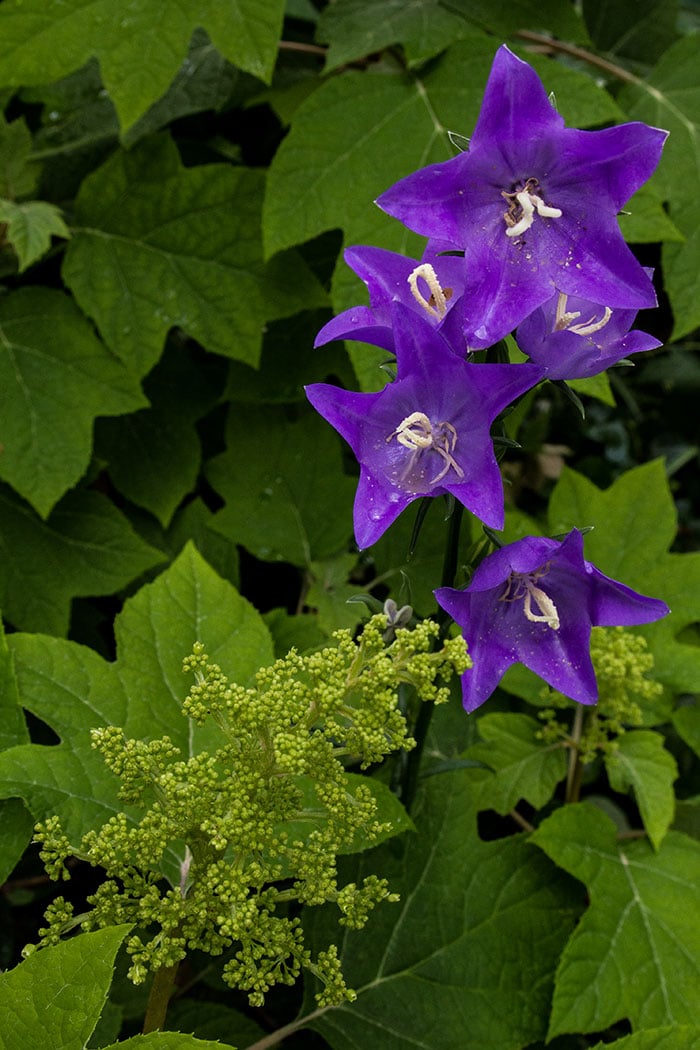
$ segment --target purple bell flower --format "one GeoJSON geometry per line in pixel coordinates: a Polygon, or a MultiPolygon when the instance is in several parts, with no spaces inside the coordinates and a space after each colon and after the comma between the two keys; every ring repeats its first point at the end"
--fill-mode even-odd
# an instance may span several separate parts
{"type": "Polygon", "coordinates": [[[624,241],[615,217],[634,192],[650,177],[658,163],[667,132],[636,122],[594,132],[566,128],[534,70],[503,45],[495,56],[479,117],[467,151],[445,162],[430,165],[400,180],[377,199],[380,207],[418,233],[447,242],[465,252],[465,334],[470,348],[488,347],[514,329],[534,309],[559,292],[619,308],[636,310],[657,305],[651,281],[624,241]]]}
{"type": "Polygon", "coordinates": [[[376,542],[406,506],[419,497],[450,493],[485,523],[499,530],[504,524],[504,504],[502,482],[489,431],[492,422],[505,407],[539,381],[543,370],[532,364],[471,364],[461,359],[428,319],[396,302],[390,308],[397,360],[397,378],[378,393],[362,393],[344,390],[328,384],[313,384],[305,388],[310,403],[347,440],[360,464],[360,477],[354,505],[354,528],[357,545],[362,549],[376,542]]]}
{"type": "Polygon", "coordinates": [[[659,341],[644,331],[630,330],[636,316],[635,309],[615,309],[573,296],[557,293],[525,319],[517,329],[515,336],[521,350],[545,369],[547,378],[564,380],[590,377],[603,371],[631,354],[653,349],[662,345],[659,341]]]}
{"type": "Polygon", "coordinates": [[[344,253],[345,262],[364,282],[369,289],[370,306],[357,306],[344,311],[326,324],[319,332],[314,343],[316,347],[337,339],[359,340],[379,346],[394,353],[394,339],[391,316],[391,304],[398,302],[427,318],[456,348],[462,348],[462,357],[467,349],[463,334],[461,301],[465,280],[464,262],[462,257],[438,255],[449,246],[430,242],[420,261],[377,247],[359,246],[346,249],[344,253]]]}
{"type": "Polygon", "coordinates": [[[462,677],[463,705],[470,712],[487,700],[509,666],[521,662],[552,687],[582,704],[594,704],[599,694],[590,653],[591,626],[623,626],[652,622],[668,614],[669,608],[660,600],[644,596],[608,577],[583,558],[583,535],[574,528],[562,542],[544,537],[526,537],[492,553],[481,562],[465,590],[444,587],[434,591],[438,602],[461,628],[474,664],[462,677]]]}

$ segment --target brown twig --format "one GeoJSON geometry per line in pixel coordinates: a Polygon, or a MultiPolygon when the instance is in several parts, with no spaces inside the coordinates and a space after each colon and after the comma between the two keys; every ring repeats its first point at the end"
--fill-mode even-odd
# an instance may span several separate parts
{"type": "Polygon", "coordinates": [[[543,34],[524,29],[516,31],[515,35],[519,38],[538,45],[544,51],[567,54],[599,69],[609,75],[625,82],[637,85],[644,84],[641,79],[624,68],[581,47],[562,41],[553,39],[543,34]]]}

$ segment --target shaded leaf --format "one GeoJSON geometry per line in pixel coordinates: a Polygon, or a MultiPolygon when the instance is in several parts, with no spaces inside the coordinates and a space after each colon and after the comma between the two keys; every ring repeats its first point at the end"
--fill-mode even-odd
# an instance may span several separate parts
{"type": "Polygon", "coordinates": [[[478,721],[478,731],[482,741],[471,746],[465,754],[466,758],[479,760],[492,769],[496,775],[484,784],[480,799],[480,809],[490,808],[501,814],[509,813],[522,798],[536,809],[542,808],[551,798],[557,785],[566,775],[568,751],[560,744],[545,744],[538,736],[542,725],[528,715],[511,713],[495,713],[482,716],[478,721]]]}
{"type": "Polygon", "coordinates": [[[32,136],[24,120],[19,118],[10,123],[6,122],[4,116],[0,112],[0,198],[7,198],[11,200],[31,195],[36,187],[38,172],[38,165],[32,158],[32,136]]]}
{"type": "Polygon", "coordinates": [[[0,457],[0,475],[34,506],[41,516],[45,518],[62,495],[79,480],[89,464],[92,446],[92,430],[95,416],[126,413],[145,405],[144,397],[133,375],[98,341],[91,326],[67,296],[50,288],[24,288],[0,298],[0,411],[3,421],[3,451],[0,457]]]}
{"type": "Polygon", "coordinates": [[[263,265],[259,233],[263,180],[261,172],[222,164],[185,168],[171,139],[163,135],[148,139],[129,152],[118,152],[83,182],[75,206],[76,227],[64,261],[63,276],[84,311],[93,318],[109,346],[141,376],[159,359],[167,331],[176,324],[212,352],[257,366],[265,321],[324,304],[327,295],[300,259],[283,257],[263,265]]]}
{"type": "Polygon", "coordinates": [[[678,775],[678,769],[674,757],[665,749],[663,735],[649,730],[632,730],[618,737],[616,749],[605,754],[605,767],[613,790],[623,792],[629,788],[633,789],[646,831],[655,849],[659,847],[674,817],[675,802],[673,784],[678,775]]]}
{"type": "Polygon", "coordinates": [[[4,41],[0,64],[0,83],[5,85],[40,84],[61,78],[84,64],[92,55],[98,58],[105,86],[117,109],[123,127],[128,128],[167,91],[186,53],[194,30],[204,26],[215,45],[232,63],[265,80],[269,80],[275,60],[285,0],[236,0],[235,5],[223,5],[214,0],[183,0],[169,8],[166,19],[159,0],[125,0],[117,6],[108,0],[15,0],[6,0],[0,11],[0,35],[4,41]]]}
{"type": "Polygon", "coordinates": [[[684,236],[672,221],[664,208],[661,200],[651,187],[645,185],[635,194],[625,206],[625,211],[618,216],[621,231],[628,243],[650,243],[662,241],[684,242],[684,236]]]}
{"type": "Polygon", "coordinates": [[[596,807],[583,803],[562,807],[543,822],[531,838],[557,863],[587,885],[591,903],[564,950],[557,972],[548,1038],[568,1032],[597,1032],[626,1017],[635,1028],[649,1028],[672,1023],[692,1024],[696,1018],[698,984],[700,977],[700,844],[677,832],[669,832],[657,853],[645,841],[617,842],[614,824],[596,807]]]}
{"type": "Polygon", "coordinates": [[[609,1048],[616,1050],[695,1050],[700,1043],[700,1028],[681,1025],[650,1029],[631,1034],[613,1042],[597,1043],[593,1050],[603,1050],[609,1048]]]}
{"type": "MultiPolygon", "coordinates": [[[[358,994],[356,1002],[312,1013],[307,1022],[338,1050],[381,1045],[382,1050],[404,1050],[408,1047],[439,1047],[443,1050],[482,1050],[487,1046],[515,1050],[543,1036],[556,959],[573,922],[578,897],[552,866],[540,864],[537,855],[520,836],[484,843],[476,835],[474,799],[482,779],[491,775],[474,769],[430,776],[419,793],[413,814],[418,831],[349,861],[342,874],[358,882],[369,871],[381,871],[401,897],[399,904],[381,906],[372,916],[365,931],[345,933],[339,946],[346,978],[358,994]],[[509,945],[506,962],[502,944],[509,945]]],[[[333,912],[320,909],[309,917],[310,934],[316,948],[338,939],[333,912]]],[[[309,990],[305,1006],[314,1006],[309,990]]]]}
{"type": "Polygon", "coordinates": [[[586,26],[597,48],[612,55],[620,55],[647,63],[653,61],[667,49],[677,37],[678,3],[673,0],[599,0],[583,0],[582,11],[586,26]]]}
{"type": "Polygon", "coordinates": [[[700,757],[700,706],[695,704],[680,707],[672,714],[672,721],[677,731],[686,744],[700,757]]]}
{"type": "Polygon", "coordinates": [[[226,437],[227,451],[210,461],[206,476],[227,504],[213,519],[214,527],[235,542],[241,543],[259,559],[271,561],[288,561],[301,567],[347,549],[352,527],[352,502],[356,485],[354,480],[341,474],[340,448],[334,431],[318,416],[309,410],[296,420],[286,410],[269,407],[262,413],[259,408],[233,405],[229,412],[226,437]]]}
{"type": "Polygon", "coordinates": [[[337,557],[323,561],[313,562],[309,565],[309,573],[312,581],[305,595],[305,606],[311,609],[316,615],[317,621],[323,630],[329,633],[342,628],[354,628],[367,614],[366,607],[353,603],[348,603],[348,599],[355,597],[361,589],[360,584],[348,582],[350,575],[358,562],[358,554],[342,554],[337,557]]]}
{"type": "Polygon", "coordinates": [[[12,201],[0,199],[0,223],[6,223],[5,239],[10,242],[18,257],[20,273],[25,270],[49,249],[52,235],[68,238],[70,234],[58,207],[45,201],[26,201],[19,204],[12,201]]]}
{"type": "Polygon", "coordinates": [[[4,884],[21,858],[32,839],[35,821],[21,800],[16,798],[0,799],[0,885],[4,884]]]}
{"type": "Polygon", "coordinates": [[[115,956],[130,927],[122,925],[90,933],[86,933],[59,944],[36,952],[12,970],[0,975],[0,1009],[3,1019],[0,1041],[1,1050],[25,1050],[29,1047],[54,1047],[63,1050],[82,1050],[94,1029],[107,996],[113,973],[115,956]]]}
{"type": "Polygon", "coordinates": [[[8,620],[19,629],[63,635],[68,631],[71,598],[77,597],[114,594],[147,570],[163,560],[161,553],[141,540],[132,529],[124,515],[105,497],[95,491],[77,491],[64,497],[45,523],[4,485],[0,491],[0,603],[8,620]]]}

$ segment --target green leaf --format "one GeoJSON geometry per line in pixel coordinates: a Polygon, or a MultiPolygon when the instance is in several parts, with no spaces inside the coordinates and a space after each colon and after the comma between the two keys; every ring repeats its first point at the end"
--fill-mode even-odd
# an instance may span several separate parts
{"type": "Polygon", "coordinates": [[[318,40],[329,45],[324,68],[328,71],[395,44],[402,44],[410,64],[417,64],[435,55],[461,36],[474,32],[466,21],[439,0],[419,0],[408,4],[401,0],[337,0],[324,10],[319,18],[316,35],[318,40]]]}
{"type": "Polygon", "coordinates": [[[149,1050],[153,1048],[157,1050],[218,1050],[222,1047],[230,1047],[230,1044],[223,1044],[217,1040],[212,1041],[207,1039],[203,1040],[198,1039],[193,1036],[177,1032],[158,1031],[143,1035],[137,1035],[104,1048],[104,1050],[149,1050]]]}
{"type": "Polygon", "coordinates": [[[7,123],[0,112],[0,198],[16,199],[31,195],[36,187],[39,166],[31,159],[32,149],[32,136],[23,118],[7,123]]]}
{"type": "Polygon", "coordinates": [[[45,523],[7,488],[0,486],[0,603],[8,620],[18,629],[47,632],[62,635],[68,631],[71,598],[114,594],[148,569],[164,559],[161,553],[141,540],[134,532],[125,517],[107,498],[96,492],[79,490],[64,497],[45,523]]]}
{"type": "Polygon", "coordinates": [[[497,36],[502,37],[514,34],[519,30],[526,27],[531,30],[542,30],[559,38],[585,44],[589,42],[589,37],[581,17],[573,7],[567,4],[562,5],[558,0],[543,0],[535,6],[524,0],[511,0],[506,4],[494,4],[488,0],[448,0],[450,9],[461,12],[473,22],[482,26],[497,36]]]}
{"type": "Polygon", "coordinates": [[[127,0],[117,5],[108,0],[7,0],[0,9],[0,35],[4,43],[0,64],[0,85],[17,86],[55,81],[83,65],[92,55],[98,58],[105,86],[117,109],[123,127],[128,128],[167,91],[186,53],[194,30],[204,26],[214,44],[232,63],[266,81],[270,78],[275,61],[284,8],[284,0],[236,0],[235,5],[223,5],[216,0],[181,0],[164,15],[160,0],[127,0]]]}
{"type": "Polygon", "coordinates": [[[482,761],[497,774],[484,784],[480,799],[480,809],[490,808],[503,815],[509,813],[522,798],[536,809],[542,808],[552,797],[557,784],[565,777],[567,766],[567,750],[560,744],[545,744],[537,737],[542,725],[525,714],[495,713],[482,716],[478,721],[478,732],[483,741],[470,747],[465,754],[466,758],[482,761]]]}
{"type": "Polygon", "coordinates": [[[700,845],[678,832],[669,832],[657,853],[645,841],[617,842],[614,824],[596,807],[583,803],[560,808],[538,827],[532,838],[556,863],[587,885],[591,903],[564,950],[557,973],[548,1039],[564,1033],[597,1032],[626,1017],[634,1028],[649,1028],[673,1023],[690,1024],[696,1020],[698,983],[700,979],[700,845]]]}
{"type": "Polygon", "coordinates": [[[284,409],[232,406],[229,412],[226,437],[227,451],[209,462],[207,473],[210,482],[227,504],[214,518],[214,527],[262,560],[285,561],[301,566],[332,556],[347,548],[352,527],[352,501],[356,486],[354,481],[341,473],[340,449],[336,435],[320,417],[309,410],[296,420],[284,409]]]}
{"type": "Polygon", "coordinates": [[[620,228],[626,240],[630,243],[651,243],[662,241],[683,242],[685,238],[681,232],[671,220],[664,208],[661,200],[651,187],[645,185],[635,194],[625,206],[625,211],[618,216],[620,228]]]}
{"type": "Polygon", "coordinates": [[[658,849],[674,817],[675,802],[673,784],[678,775],[678,769],[674,757],[665,749],[663,735],[649,730],[631,730],[618,738],[616,749],[605,754],[605,764],[610,784],[614,791],[623,792],[629,788],[633,789],[644,825],[654,848],[658,849]]]}
{"type": "MultiPolygon", "coordinates": [[[[5,883],[31,841],[34,829],[34,819],[20,799],[11,798],[0,800],[0,885],[5,883]]],[[[10,891],[8,886],[5,892],[10,891]]]]}
{"type": "MultiPolygon", "coordinates": [[[[343,876],[359,882],[367,872],[381,871],[402,901],[376,909],[363,932],[346,931],[339,946],[347,982],[358,991],[356,1002],[321,1011],[315,1010],[310,988],[305,1004],[312,1012],[299,1018],[324,1036],[336,1050],[355,1050],[361,1046],[381,1046],[382,1050],[404,1050],[408,1047],[438,1047],[442,1050],[481,1050],[485,1047],[514,1050],[543,1037],[556,960],[578,909],[578,893],[520,836],[485,843],[477,836],[474,799],[482,779],[491,775],[479,770],[462,770],[429,777],[418,795],[413,815],[418,830],[344,864],[343,876]]],[[[315,909],[308,916],[311,938],[317,949],[337,940],[337,922],[332,910],[315,909]]]]}
{"type": "Polygon", "coordinates": [[[180,711],[189,686],[182,672],[182,662],[196,640],[202,640],[210,656],[233,681],[249,684],[257,668],[272,661],[272,642],[264,623],[253,607],[207,565],[191,544],[167,570],[128,601],[115,622],[117,661],[111,664],[86,647],[58,639],[22,634],[12,635],[11,647],[16,663],[21,704],[55,730],[62,742],[56,746],[22,745],[0,754],[0,795],[23,797],[36,820],[57,812],[72,842],[125,807],[117,799],[118,781],[91,746],[89,729],[109,724],[121,726],[129,738],[150,739],[167,734],[186,757],[220,739],[216,728],[194,729],[180,711]]]}
{"type": "Polygon", "coordinates": [[[172,141],[165,134],[148,139],[129,152],[118,152],[84,181],[75,204],[75,232],[65,257],[63,276],[84,311],[94,319],[107,344],[141,376],[159,359],[168,330],[176,324],[210,351],[257,366],[265,321],[326,304],[326,294],[300,258],[286,256],[263,265],[259,233],[263,180],[261,172],[222,164],[185,168],[172,141]]]}
{"type": "Polygon", "coordinates": [[[671,609],[671,615],[652,624],[635,627],[635,632],[644,636],[654,657],[654,678],[679,691],[695,691],[700,677],[700,649],[678,638],[685,627],[700,620],[700,553],[671,554],[667,552],[676,535],[676,516],[674,503],[661,460],[656,460],[622,474],[606,491],[601,491],[583,476],[568,469],[564,470],[552,494],[549,511],[549,523],[552,534],[566,533],[573,527],[595,526],[586,537],[586,557],[603,572],[646,595],[663,599],[671,609]]]}
{"type": "Polygon", "coordinates": [[[227,1044],[232,1043],[241,1049],[248,1046],[264,1036],[265,1032],[253,1019],[238,1011],[220,1003],[198,999],[179,998],[169,1003],[166,1022],[173,1033],[190,1032],[199,1039],[225,1040],[227,1044]]]}
{"type": "Polygon", "coordinates": [[[686,238],[684,245],[670,244],[664,246],[663,259],[665,287],[670,299],[675,319],[673,338],[679,338],[700,325],[700,308],[697,295],[693,290],[691,276],[700,267],[700,231],[697,216],[687,205],[687,187],[698,183],[700,176],[700,87],[697,76],[697,35],[689,34],[668,49],[646,77],[625,88],[619,99],[632,119],[642,120],[670,131],[661,162],[651,184],[657,195],[669,201],[671,219],[686,238]]]}
{"type": "Polygon", "coordinates": [[[93,421],[97,415],[116,415],[139,408],[146,402],[133,375],[97,339],[91,326],[67,296],[50,288],[24,288],[0,298],[0,411],[3,421],[4,452],[0,457],[0,474],[45,517],[69,488],[77,482],[90,463],[93,421]]]}
{"type": "Polygon", "coordinates": [[[181,342],[173,340],[167,347],[163,357],[143,383],[152,407],[118,419],[103,421],[96,431],[96,457],[108,460],[108,472],[113,483],[128,499],[151,512],[166,529],[176,509],[186,495],[194,490],[201,462],[201,446],[195,423],[215,405],[220,396],[223,369],[210,366],[225,363],[188,354],[181,342]]]}
{"type": "Polygon", "coordinates": [[[380,212],[371,202],[393,182],[423,164],[443,160],[454,154],[446,135],[449,128],[467,134],[477,118],[481,95],[495,51],[494,41],[475,32],[469,40],[457,44],[422,76],[383,72],[369,73],[350,72],[328,80],[298,108],[289,135],[284,139],[270,167],[263,217],[264,242],[267,256],[342,225],[346,243],[378,243],[399,251],[419,241],[380,212]]]}
{"type": "Polygon", "coordinates": [[[695,704],[680,707],[672,714],[672,721],[677,731],[685,743],[700,757],[700,706],[695,704]]]}
{"type": "Polygon", "coordinates": [[[335,558],[311,562],[308,568],[311,582],[305,595],[304,604],[316,614],[318,624],[329,633],[342,628],[353,629],[368,612],[362,604],[348,603],[348,599],[355,597],[362,589],[362,584],[348,582],[351,573],[358,565],[358,554],[341,554],[335,558]]]}
{"type": "Polygon", "coordinates": [[[577,393],[583,395],[594,398],[606,404],[614,407],[616,403],[614,395],[611,389],[609,379],[607,373],[603,372],[593,376],[581,379],[567,380],[567,384],[577,393]]]}
{"type": "Polygon", "coordinates": [[[57,945],[37,951],[12,970],[0,975],[0,1009],[3,1019],[0,1041],[0,1050],[25,1050],[29,1047],[49,1047],[65,1050],[82,1050],[94,1029],[107,996],[113,973],[115,956],[130,927],[122,925],[78,936],[57,945]]]}
{"type": "Polygon", "coordinates": [[[0,751],[17,744],[27,742],[29,737],[18,694],[13,656],[8,647],[2,619],[0,617],[0,751]]]}
{"type": "Polygon", "coordinates": [[[584,0],[582,7],[585,22],[597,49],[613,56],[620,55],[646,63],[656,60],[677,38],[678,5],[676,0],[605,0],[584,0]]]}
{"type": "Polygon", "coordinates": [[[681,1025],[650,1029],[631,1034],[613,1042],[597,1043],[593,1050],[650,1050],[695,1050],[700,1044],[700,1028],[681,1025]]]}
{"type": "Polygon", "coordinates": [[[59,207],[44,201],[26,201],[20,204],[7,200],[0,199],[0,222],[7,224],[5,235],[6,240],[11,243],[18,257],[20,273],[41,257],[50,247],[52,235],[69,238],[70,232],[64,222],[59,207]]]}

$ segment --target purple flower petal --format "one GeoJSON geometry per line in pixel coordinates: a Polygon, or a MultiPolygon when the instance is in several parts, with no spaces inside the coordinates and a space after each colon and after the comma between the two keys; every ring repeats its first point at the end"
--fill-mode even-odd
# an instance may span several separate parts
{"type": "Polygon", "coordinates": [[[597,701],[597,685],[589,651],[591,626],[630,625],[651,622],[670,612],[664,602],[644,596],[605,575],[583,558],[583,535],[576,528],[562,541],[530,536],[492,553],[478,566],[468,587],[463,590],[447,587],[434,591],[439,603],[461,627],[474,664],[462,677],[463,704],[471,712],[490,696],[508,667],[520,661],[555,689],[581,703],[591,704],[597,701]]]}
{"type": "Polygon", "coordinates": [[[485,92],[481,112],[468,150],[445,162],[428,166],[402,179],[379,197],[377,204],[416,232],[446,241],[465,252],[465,335],[472,348],[486,347],[504,336],[558,290],[618,308],[639,309],[656,305],[652,283],[624,241],[616,221],[617,211],[656,168],[667,132],[637,122],[593,133],[566,128],[534,71],[504,46],[497,52],[485,92]]]}
{"type": "Polygon", "coordinates": [[[492,421],[507,405],[538,382],[543,372],[535,365],[471,364],[460,359],[427,319],[399,304],[393,304],[391,319],[397,359],[397,378],[378,393],[361,393],[343,390],[328,384],[314,384],[306,388],[307,397],[314,407],[348,442],[362,468],[354,508],[355,537],[360,548],[373,544],[406,506],[420,496],[450,493],[487,524],[501,529],[504,517],[502,483],[489,432],[492,421]]]}

